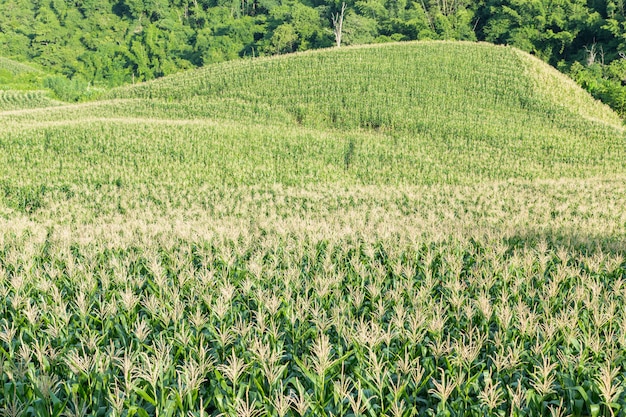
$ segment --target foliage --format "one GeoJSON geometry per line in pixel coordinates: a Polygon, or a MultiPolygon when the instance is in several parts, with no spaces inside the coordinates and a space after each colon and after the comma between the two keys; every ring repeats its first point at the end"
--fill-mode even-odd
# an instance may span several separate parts
{"type": "MultiPolygon", "coordinates": [[[[619,118],[554,69],[516,49],[476,43],[424,42],[354,47],[211,65],[204,69],[114,90],[97,102],[30,109],[25,90],[0,117],[0,410],[11,416],[97,415],[106,417],[161,416],[359,416],[612,415],[624,413],[626,230],[623,207],[626,203],[626,142],[619,118]]],[[[140,2],[128,4],[127,14],[137,14],[140,2]]]]}
{"type": "Polygon", "coordinates": [[[90,91],[89,84],[85,81],[77,77],[71,80],[61,76],[49,76],[44,79],[43,86],[51,90],[56,98],[66,102],[75,102],[88,99],[91,93],[90,91]]]}
{"type": "Polygon", "coordinates": [[[484,179],[573,177],[583,177],[621,171],[626,155],[620,118],[549,67],[517,50],[485,44],[441,42],[419,42],[348,48],[218,64],[200,70],[111,91],[105,100],[68,108],[15,112],[0,116],[4,129],[1,137],[6,150],[0,156],[0,176],[23,180],[20,172],[25,169],[36,186],[54,177],[75,183],[109,183],[119,177],[127,184],[178,181],[189,183],[235,184],[265,181],[292,184],[344,181],[352,183],[435,183],[444,178],[451,183],[471,183],[484,179]],[[345,155],[351,141],[353,149],[346,164],[345,155]]]}
{"type": "Polygon", "coordinates": [[[0,309],[1,407],[25,416],[50,416],[73,412],[112,416],[149,415],[303,416],[518,415],[543,416],[558,413],[607,416],[622,412],[624,352],[624,225],[620,209],[626,202],[623,178],[601,180],[491,183],[471,186],[393,187],[284,187],[263,185],[231,187],[130,187],[124,182],[99,187],[75,185],[48,189],[27,217],[8,210],[0,218],[0,291],[5,301],[0,309]]]}
{"type": "Polygon", "coordinates": [[[571,69],[571,74],[575,80],[595,97],[601,100],[609,105],[622,116],[626,116],[626,60],[613,61],[609,66],[598,63],[593,63],[586,67],[578,63],[574,64],[571,69]]]}
{"type": "MultiPolygon", "coordinates": [[[[108,87],[154,79],[187,69],[242,57],[279,54],[333,46],[332,17],[341,7],[341,2],[326,0],[307,2],[295,0],[228,1],[222,0],[117,0],[68,2],[60,0],[33,2],[25,0],[11,0],[0,3],[0,47],[4,55],[36,63],[55,75],[61,75],[71,81],[54,81],[56,97],[71,101],[88,99],[90,94],[85,90],[79,95],[73,87],[86,81],[90,86],[108,87]]],[[[477,1],[455,0],[349,0],[343,28],[345,45],[410,40],[479,40],[515,46],[563,69],[588,61],[590,48],[602,51],[606,66],[616,61],[626,50],[624,1],[610,0],[485,0],[477,1]]],[[[621,112],[622,88],[611,75],[581,77],[579,70],[573,76],[593,94],[621,112]]]]}

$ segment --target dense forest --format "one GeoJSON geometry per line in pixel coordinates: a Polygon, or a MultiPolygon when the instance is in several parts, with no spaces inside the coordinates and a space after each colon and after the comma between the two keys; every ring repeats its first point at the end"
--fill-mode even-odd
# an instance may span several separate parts
{"type": "MultiPolygon", "coordinates": [[[[236,58],[285,53],[334,46],[333,19],[342,9],[343,0],[0,0],[0,55],[34,63],[64,77],[48,79],[48,86],[60,92],[79,89],[76,85],[111,86],[157,78],[181,70],[236,58]]],[[[585,88],[624,115],[626,110],[626,2],[622,0],[347,0],[342,30],[342,45],[427,39],[476,40],[512,45],[534,54],[570,75],[585,88]]],[[[78,95],[69,94],[65,99],[79,99],[78,95]]]]}

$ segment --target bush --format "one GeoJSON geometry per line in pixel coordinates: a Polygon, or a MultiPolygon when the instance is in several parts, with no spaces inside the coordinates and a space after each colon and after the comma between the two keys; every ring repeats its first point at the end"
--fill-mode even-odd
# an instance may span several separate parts
{"type": "Polygon", "coordinates": [[[44,87],[52,90],[56,98],[63,101],[70,102],[76,102],[81,101],[89,97],[90,94],[89,89],[89,83],[80,78],[76,79],[69,79],[62,76],[50,76],[44,79],[44,87]]]}
{"type": "Polygon", "coordinates": [[[613,61],[610,65],[604,65],[596,63],[586,67],[577,62],[572,65],[570,72],[575,81],[596,98],[608,105],[622,117],[626,117],[626,84],[626,60],[613,61]]]}

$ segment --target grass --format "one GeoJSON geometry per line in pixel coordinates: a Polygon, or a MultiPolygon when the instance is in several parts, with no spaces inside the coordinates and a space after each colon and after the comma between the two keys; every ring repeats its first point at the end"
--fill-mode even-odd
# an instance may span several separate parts
{"type": "Polygon", "coordinates": [[[0,115],[0,410],[10,416],[339,416],[624,416],[626,237],[626,144],[621,119],[556,72],[515,49],[480,44],[434,42],[348,48],[220,64],[144,84],[115,89],[93,102],[37,108],[15,99],[0,115]]]}

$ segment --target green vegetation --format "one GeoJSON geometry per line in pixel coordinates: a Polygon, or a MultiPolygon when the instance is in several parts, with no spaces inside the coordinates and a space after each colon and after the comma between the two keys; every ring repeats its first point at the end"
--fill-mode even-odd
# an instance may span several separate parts
{"type": "Polygon", "coordinates": [[[54,105],[55,99],[70,102],[86,100],[102,91],[91,88],[88,83],[78,78],[72,80],[60,75],[50,75],[43,71],[10,59],[0,57],[0,93],[2,97],[0,101],[0,109],[5,110],[42,107],[54,105]]]}
{"type": "Polygon", "coordinates": [[[466,123],[468,117],[485,120],[485,126],[496,125],[495,121],[522,124],[516,116],[529,118],[530,125],[543,132],[547,120],[559,121],[563,124],[575,123],[574,118],[600,120],[612,125],[620,125],[620,119],[606,107],[600,105],[562,76],[544,64],[517,50],[485,44],[454,42],[419,42],[355,48],[294,55],[278,59],[257,59],[245,63],[235,62],[212,66],[140,85],[115,89],[109,94],[110,98],[147,98],[173,101],[200,96],[235,99],[290,112],[304,125],[344,128],[366,128],[419,131],[422,126],[427,131],[448,130],[457,124],[479,131],[479,125],[466,123]]]}
{"type": "Polygon", "coordinates": [[[626,353],[626,217],[626,136],[619,116],[543,62],[513,48],[474,43],[419,42],[345,48],[222,63],[141,84],[113,89],[92,102],[31,108],[25,95],[17,96],[0,114],[0,411],[11,416],[290,416],[606,416],[624,415],[626,353]]]}
{"type": "Polygon", "coordinates": [[[50,416],[65,412],[111,415],[337,416],[484,415],[547,415],[557,411],[579,416],[621,413],[624,357],[624,244],[623,207],[626,202],[623,178],[610,180],[519,182],[463,187],[344,187],[323,186],[291,188],[264,186],[219,189],[147,187],[142,193],[122,185],[60,189],[28,202],[33,213],[25,218],[8,209],[0,220],[2,247],[0,289],[3,295],[0,329],[3,392],[0,407],[25,411],[25,415],[50,416]]]}
{"type": "Polygon", "coordinates": [[[57,105],[63,103],[56,102],[48,97],[48,91],[40,91],[32,90],[28,91],[10,90],[0,90],[0,110],[4,111],[7,110],[15,110],[31,108],[39,108],[57,105]]]}
{"type": "Polygon", "coordinates": [[[3,176],[38,186],[52,180],[69,183],[108,183],[120,177],[127,183],[164,183],[215,184],[340,182],[365,184],[472,183],[485,179],[587,177],[623,171],[626,159],[623,128],[618,117],[548,66],[514,49],[474,43],[429,42],[348,48],[336,51],[318,51],[276,58],[229,62],[110,92],[108,100],[55,109],[8,113],[0,117],[6,127],[4,142],[12,145],[2,155],[3,176]],[[26,179],[19,173],[26,168],[32,173],[26,179]]]}
{"type": "MultiPolygon", "coordinates": [[[[8,0],[0,3],[0,50],[5,56],[28,62],[35,62],[49,72],[68,78],[74,85],[56,92],[58,98],[68,101],[83,98],[75,93],[80,86],[109,87],[157,78],[187,69],[236,58],[278,54],[334,46],[332,17],[341,10],[343,2],[335,0],[249,0],[235,1],[213,0],[41,0],[8,0]]],[[[624,115],[625,77],[622,58],[626,52],[626,39],[623,35],[626,22],[626,8],[624,0],[420,0],[416,1],[348,0],[343,25],[343,45],[418,40],[475,40],[511,45],[533,54],[575,77],[589,91],[624,115]],[[589,74],[580,79],[578,64],[589,69],[589,74]]]]}
{"type": "Polygon", "coordinates": [[[626,115],[626,59],[621,59],[617,61],[613,61],[610,65],[606,65],[599,63],[593,63],[586,67],[578,63],[574,64],[571,69],[571,75],[577,82],[593,95],[609,105],[622,116],[626,115]]]}
{"type": "Polygon", "coordinates": [[[6,90],[10,89],[15,90],[26,90],[41,89],[45,73],[30,66],[6,58],[0,57],[0,90],[6,90]]]}

